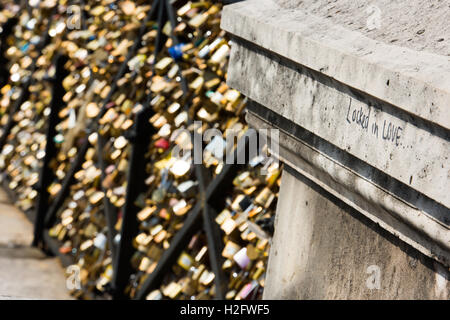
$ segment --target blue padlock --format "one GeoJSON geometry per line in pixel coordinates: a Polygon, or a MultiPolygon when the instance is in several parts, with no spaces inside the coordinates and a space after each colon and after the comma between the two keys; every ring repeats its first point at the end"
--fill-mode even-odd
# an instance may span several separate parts
{"type": "Polygon", "coordinates": [[[182,49],[182,48],[185,44],[184,43],[180,43],[180,44],[175,45],[171,47],[168,49],[169,53],[173,59],[177,60],[181,59],[183,54],[182,49]]]}

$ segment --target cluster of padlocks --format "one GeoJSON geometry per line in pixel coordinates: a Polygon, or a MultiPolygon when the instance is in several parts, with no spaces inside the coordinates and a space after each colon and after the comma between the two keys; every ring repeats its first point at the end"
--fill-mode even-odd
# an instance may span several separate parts
{"type": "Polygon", "coordinates": [[[212,221],[216,223],[219,255],[211,255],[210,239],[202,224],[183,234],[184,242],[175,238],[197,207],[206,212],[205,195],[227,167],[225,154],[237,152],[238,142],[249,131],[244,119],[246,98],[226,84],[228,58],[232,43],[220,26],[222,3],[214,1],[89,1],[72,3],[67,0],[37,1],[30,1],[26,9],[10,1],[5,2],[0,13],[1,24],[16,20],[11,32],[2,42],[7,44],[4,54],[8,76],[1,85],[0,121],[5,139],[0,156],[3,184],[13,191],[18,208],[33,213],[43,187],[49,195],[45,210],[58,200],[60,204],[51,218],[46,215],[45,237],[57,241],[59,254],[70,258],[79,271],[79,286],[71,288],[74,296],[83,299],[110,298],[117,287],[114,283],[115,266],[120,262],[124,240],[132,243],[129,263],[131,268],[120,294],[130,298],[165,299],[210,299],[218,296],[218,272],[223,279],[221,291],[225,299],[260,299],[262,295],[281,173],[278,161],[270,163],[261,153],[251,157],[231,174],[228,187],[217,184],[212,221]],[[63,90],[51,141],[55,148],[53,158],[47,163],[51,178],[46,185],[38,187],[46,152],[49,120],[57,72],[64,73],[60,83],[63,90]],[[132,237],[126,231],[124,208],[130,200],[127,194],[134,186],[129,181],[142,181],[143,186],[130,205],[138,210],[133,218],[137,228],[132,237]],[[142,136],[145,142],[138,157],[145,162],[144,170],[130,178],[133,144],[138,144],[142,136]],[[164,257],[169,266],[150,287],[145,285],[164,257]],[[201,135],[202,152],[199,163],[193,163],[194,134],[201,135]],[[148,109],[147,130],[144,134],[136,130],[138,115],[148,109]],[[64,55],[63,72],[55,66],[55,58],[64,55]],[[225,134],[232,131],[237,139],[230,144],[225,134]],[[180,249],[169,253],[174,241],[180,249]],[[205,132],[217,132],[205,140],[205,132]],[[198,165],[204,173],[199,177],[198,165]]]}

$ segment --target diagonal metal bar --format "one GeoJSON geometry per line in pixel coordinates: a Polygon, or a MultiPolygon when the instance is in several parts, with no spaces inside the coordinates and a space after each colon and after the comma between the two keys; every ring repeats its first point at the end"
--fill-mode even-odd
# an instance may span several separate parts
{"type": "Polygon", "coordinates": [[[44,224],[45,228],[48,228],[54,224],[56,219],[56,213],[61,206],[68,195],[70,190],[70,187],[73,183],[75,178],[74,177],[75,173],[80,170],[85,157],[87,151],[89,147],[89,144],[86,137],[85,141],[80,148],[77,153],[77,155],[71,164],[70,168],[63,180],[60,191],[58,193],[55,199],[50,205],[45,215],[44,224]]]}
{"type": "MultiPolygon", "coordinates": [[[[223,169],[212,181],[207,187],[204,193],[204,201],[199,201],[195,207],[188,214],[188,216],[182,227],[176,234],[172,240],[169,249],[164,252],[159,261],[155,269],[148,277],[142,285],[135,298],[137,300],[145,299],[147,294],[158,287],[162,282],[164,274],[168,272],[188,243],[190,239],[196,232],[202,228],[204,206],[208,206],[207,212],[208,216],[207,225],[211,226],[210,239],[208,239],[208,248],[215,250],[215,260],[212,265],[216,271],[219,265],[221,268],[221,258],[216,257],[220,251],[220,245],[212,244],[213,241],[222,242],[222,238],[218,241],[220,233],[216,232],[211,224],[216,222],[212,221],[215,214],[215,209],[209,203],[220,204],[223,202],[223,191],[229,189],[232,185],[232,181],[237,172],[245,164],[237,164],[238,154],[246,151],[248,144],[248,139],[244,139],[237,147],[230,151],[232,154],[231,159],[234,159],[233,164],[226,164],[223,169]],[[217,198],[222,198],[218,203],[217,198]]],[[[217,289],[224,290],[222,286],[226,286],[227,281],[221,272],[217,272],[221,286],[217,289]]]]}
{"type": "Polygon", "coordinates": [[[208,169],[202,164],[195,164],[196,175],[198,180],[201,198],[203,227],[206,235],[208,248],[208,254],[211,268],[215,275],[214,281],[215,285],[215,299],[224,300],[227,288],[227,279],[221,266],[223,265],[224,260],[221,254],[224,246],[222,239],[221,231],[219,225],[214,221],[217,214],[216,210],[207,203],[206,196],[207,187],[210,183],[212,178],[208,169]]]}
{"type": "Polygon", "coordinates": [[[104,187],[102,182],[105,180],[106,176],[105,169],[106,171],[106,164],[103,156],[105,144],[105,138],[102,134],[98,134],[97,142],[97,146],[98,166],[101,171],[101,189],[104,194],[103,199],[103,203],[108,231],[107,236],[108,244],[111,251],[111,254],[113,261],[116,254],[116,248],[114,244],[114,238],[116,235],[115,229],[114,227],[117,220],[117,209],[110,201],[106,194],[106,190],[104,187]]]}
{"type": "Polygon", "coordinates": [[[188,214],[188,216],[185,221],[182,228],[177,232],[172,240],[169,248],[162,255],[155,269],[148,277],[142,285],[141,289],[137,293],[135,299],[140,300],[145,299],[146,295],[152,290],[158,287],[162,282],[164,274],[168,272],[179,256],[191,238],[202,226],[202,208],[201,203],[198,203],[188,214]]]}
{"type": "Polygon", "coordinates": [[[134,252],[133,244],[133,240],[138,233],[139,223],[136,217],[137,213],[140,209],[136,204],[136,200],[141,193],[145,190],[145,172],[147,161],[144,156],[150,142],[150,137],[152,128],[148,121],[149,115],[152,111],[150,108],[145,108],[136,115],[134,131],[129,137],[132,147],[129,163],[128,179],[125,204],[123,209],[122,218],[122,223],[120,235],[120,241],[118,247],[116,259],[114,261],[114,271],[113,281],[114,299],[126,299],[124,292],[133,269],[131,263],[131,259],[134,252]]]}
{"type": "Polygon", "coordinates": [[[219,225],[215,222],[215,218],[217,215],[217,211],[213,207],[206,203],[205,202],[203,209],[203,226],[206,234],[208,246],[209,258],[211,268],[215,275],[214,281],[215,285],[215,299],[224,300],[228,287],[228,280],[222,268],[222,266],[225,260],[222,255],[222,252],[224,248],[221,231],[219,225]]]}
{"type": "MultiPolygon", "coordinates": [[[[214,219],[217,214],[214,208],[209,203],[221,204],[225,200],[219,201],[219,195],[223,189],[224,185],[231,186],[234,177],[237,171],[242,165],[236,165],[239,152],[245,152],[248,145],[246,138],[243,143],[238,143],[238,148],[232,151],[234,160],[232,164],[226,164],[220,174],[210,183],[209,173],[206,169],[203,164],[194,164],[196,175],[199,182],[200,190],[200,201],[194,209],[190,212],[188,217],[182,228],[178,231],[171,243],[169,249],[164,252],[156,268],[148,277],[137,294],[135,299],[144,299],[146,294],[160,285],[164,274],[170,270],[170,268],[186,245],[192,235],[201,228],[200,218],[203,222],[203,226],[207,236],[208,248],[210,252],[210,263],[215,275],[215,282],[217,293],[215,298],[224,299],[227,286],[227,280],[221,268],[223,261],[221,254],[223,247],[220,230],[214,219]]],[[[169,20],[172,26],[172,38],[174,45],[180,44],[173,32],[176,25],[176,20],[174,11],[172,6],[168,0],[162,0],[169,20]]],[[[186,99],[188,94],[187,80],[181,75],[181,67],[179,71],[183,93],[186,99]]],[[[190,104],[186,101],[185,110],[190,104]]],[[[189,119],[188,123],[192,123],[192,119],[189,119]]]]}
{"type": "MultiPolygon", "coordinates": [[[[128,169],[126,197],[125,203],[122,214],[122,224],[120,234],[120,241],[118,245],[117,254],[114,260],[114,272],[112,284],[114,292],[113,299],[126,299],[125,290],[128,283],[130,276],[133,271],[131,264],[131,258],[134,252],[133,244],[133,240],[138,233],[139,225],[137,218],[137,213],[140,209],[135,203],[137,198],[145,189],[145,176],[147,161],[144,155],[148,149],[150,142],[150,138],[154,130],[148,121],[154,113],[150,106],[150,102],[152,98],[152,93],[149,93],[143,108],[136,116],[132,130],[128,132],[127,137],[131,144],[131,152],[128,169]]],[[[156,0],[152,8],[158,11],[158,32],[155,41],[155,60],[162,47],[164,35],[160,26],[166,21],[161,0],[156,0]]],[[[153,75],[148,81],[152,81],[153,75]]]]}

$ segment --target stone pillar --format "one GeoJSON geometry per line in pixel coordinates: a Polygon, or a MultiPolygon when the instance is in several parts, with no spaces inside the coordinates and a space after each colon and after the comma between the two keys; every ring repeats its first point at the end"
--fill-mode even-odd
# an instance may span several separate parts
{"type": "MultiPolygon", "coordinates": [[[[256,129],[279,129],[279,147],[272,151],[285,165],[279,197],[275,228],[266,281],[265,298],[278,299],[449,299],[450,233],[450,130],[450,61],[437,48],[430,48],[431,53],[384,43],[361,32],[355,32],[293,6],[282,6],[287,1],[250,0],[224,7],[222,27],[232,35],[233,40],[227,84],[244,93],[251,101],[248,108],[247,120],[256,129]]],[[[336,1],[337,7],[346,1],[336,1]]]]}

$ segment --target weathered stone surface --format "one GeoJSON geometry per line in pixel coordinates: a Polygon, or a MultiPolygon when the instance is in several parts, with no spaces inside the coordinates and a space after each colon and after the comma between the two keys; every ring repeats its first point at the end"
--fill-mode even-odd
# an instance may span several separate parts
{"type": "MultiPolygon", "coordinates": [[[[330,17],[320,18],[296,7],[297,0],[250,0],[225,7],[221,26],[234,36],[227,83],[250,98],[247,117],[249,124],[256,128],[279,129],[279,148],[272,152],[291,169],[283,175],[277,210],[276,231],[270,256],[265,298],[346,299],[402,299],[449,299],[448,281],[450,262],[450,160],[450,108],[450,59],[438,50],[414,50],[377,41],[380,37],[367,37],[366,31],[355,32],[332,23],[330,17]],[[381,270],[380,290],[371,289],[366,286],[367,268],[381,270]]],[[[324,0],[316,1],[318,12],[323,13],[324,0]]],[[[341,6],[342,1],[338,0],[329,5],[341,6]]],[[[299,7],[312,3],[306,0],[299,7]]]]}
{"type": "MultiPolygon", "coordinates": [[[[450,99],[450,64],[449,57],[425,52],[418,52],[407,48],[390,45],[371,39],[358,32],[354,32],[302,11],[283,7],[270,0],[249,0],[224,7],[221,27],[228,32],[278,54],[311,69],[318,71],[351,87],[367,93],[419,117],[446,128],[450,128],[450,109],[447,104],[450,99]]],[[[231,60],[230,66],[234,67],[231,60]]]]}
{"type": "Polygon", "coordinates": [[[446,1],[414,0],[405,1],[401,0],[321,0],[276,0],[277,4],[287,9],[299,9],[305,11],[350,30],[359,32],[374,40],[409,48],[418,51],[425,51],[446,56],[450,56],[450,9],[450,2],[446,1]]]}
{"type": "Polygon", "coordinates": [[[259,115],[269,122],[282,118],[291,123],[291,127],[298,125],[300,129],[284,128],[286,134],[295,136],[299,142],[310,146],[310,151],[299,153],[295,162],[295,149],[289,148],[294,144],[285,142],[286,155],[278,155],[292,164],[298,162],[297,170],[303,174],[307,171],[332,192],[338,193],[343,200],[422,252],[450,266],[450,198],[448,183],[450,175],[450,134],[448,128],[450,116],[445,100],[450,101],[450,82],[441,77],[450,74],[450,64],[447,57],[387,45],[295,9],[287,9],[269,0],[255,1],[251,0],[226,7],[221,25],[236,37],[232,49],[227,83],[273,112],[274,116],[259,115]],[[369,209],[365,202],[375,206],[369,209]],[[305,134],[313,137],[305,140],[305,134]],[[293,159],[286,159],[287,154],[293,159]]]}
{"type": "Polygon", "coordinates": [[[450,195],[447,188],[442,187],[448,184],[450,173],[450,144],[447,130],[441,130],[399,111],[399,109],[380,100],[353,90],[349,87],[325,77],[319,73],[315,73],[303,67],[269,55],[255,48],[251,49],[242,43],[236,40],[230,62],[229,83],[231,87],[237,88],[247,96],[340,148],[444,205],[450,208],[450,195]]]}
{"type": "Polygon", "coordinates": [[[421,254],[335,198],[307,179],[286,169],[283,174],[276,220],[276,227],[270,255],[264,298],[269,299],[450,299],[449,273],[443,266],[421,254]],[[379,290],[377,286],[376,275],[379,274],[379,290]]]}
{"type": "MultiPolygon", "coordinates": [[[[445,224],[439,222],[449,218],[444,211],[435,210],[437,205],[401,185],[395,186],[383,173],[375,171],[360,161],[353,159],[324,141],[318,139],[299,127],[294,127],[291,123],[258,105],[251,102],[246,119],[249,124],[258,129],[268,129],[279,128],[278,149],[271,152],[281,161],[297,171],[343,202],[352,207],[400,239],[426,255],[432,257],[446,265],[450,266],[450,251],[448,247],[449,232],[445,224]],[[387,187],[391,187],[392,191],[402,194],[403,198],[395,197],[385,191],[387,187]],[[431,219],[422,209],[431,210],[435,216],[431,219]],[[304,137],[303,141],[299,140],[297,136],[304,137]],[[381,183],[384,189],[374,182],[381,183]],[[372,181],[366,177],[372,177],[372,181]]],[[[269,138],[269,148],[274,144],[269,138]]]]}

